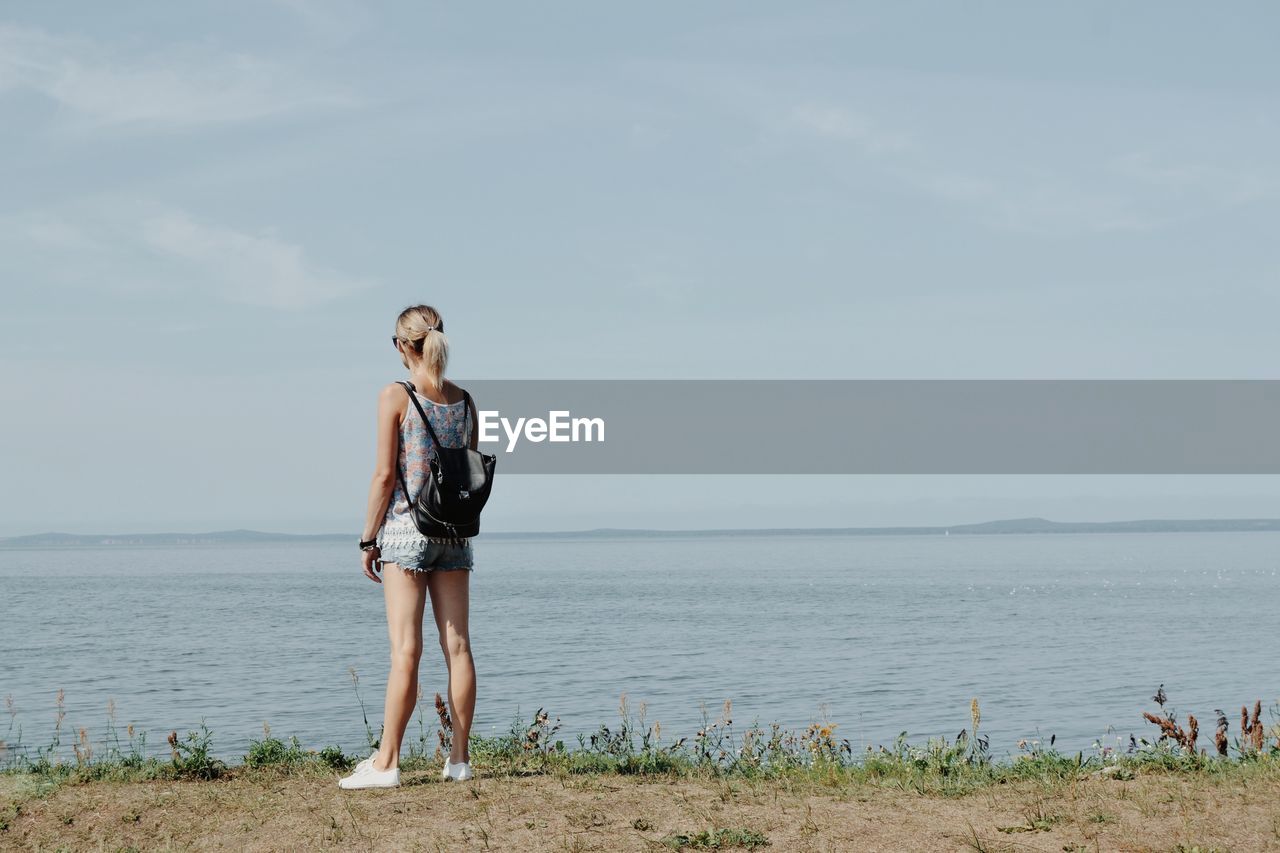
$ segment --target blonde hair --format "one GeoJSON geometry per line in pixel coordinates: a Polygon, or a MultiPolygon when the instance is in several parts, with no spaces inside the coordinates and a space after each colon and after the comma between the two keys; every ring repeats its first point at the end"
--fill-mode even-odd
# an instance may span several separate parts
{"type": "MultiPolygon", "coordinates": [[[[447,364],[449,351],[447,338],[444,333],[443,321],[436,309],[430,305],[420,304],[407,307],[401,312],[396,321],[395,334],[401,341],[405,349],[411,349],[422,359],[431,382],[436,388],[440,388],[447,364]]],[[[401,353],[405,366],[409,367],[407,357],[401,353]]]]}

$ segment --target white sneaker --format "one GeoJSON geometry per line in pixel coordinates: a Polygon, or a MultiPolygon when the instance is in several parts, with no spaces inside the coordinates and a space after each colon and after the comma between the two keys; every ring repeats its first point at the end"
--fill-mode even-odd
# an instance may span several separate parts
{"type": "Polygon", "coordinates": [[[376,753],[358,764],[352,774],[339,780],[339,788],[346,789],[381,788],[401,786],[399,766],[395,766],[383,771],[378,770],[373,767],[373,761],[377,754],[376,753]]]}
{"type": "Polygon", "coordinates": [[[450,771],[451,763],[448,757],[446,757],[441,774],[441,778],[445,780],[450,780],[450,771]]]}
{"type": "Polygon", "coordinates": [[[468,762],[451,763],[447,758],[444,770],[444,778],[453,781],[463,781],[472,779],[474,776],[473,770],[468,762]]]}

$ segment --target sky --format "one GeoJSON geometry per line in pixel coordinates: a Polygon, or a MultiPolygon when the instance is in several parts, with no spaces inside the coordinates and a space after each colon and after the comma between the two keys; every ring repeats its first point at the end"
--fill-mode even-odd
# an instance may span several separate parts
{"type": "MultiPolygon", "coordinates": [[[[12,0],[0,6],[0,309],[0,534],[258,530],[359,533],[366,509],[379,388],[406,375],[388,340],[400,309],[424,301],[441,309],[452,344],[452,378],[748,378],[1274,378],[1280,262],[1274,237],[1280,211],[1280,74],[1272,43],[1280,15],[1275,4],[1111,3],[365,3],[313,0],[53,4],[12,0]]],[[[1034,515],[1066,520],[1280,515],[1276,477],[722,477],[511,476],[496,485],[486,530],[945,524],[1034,515]]]]}

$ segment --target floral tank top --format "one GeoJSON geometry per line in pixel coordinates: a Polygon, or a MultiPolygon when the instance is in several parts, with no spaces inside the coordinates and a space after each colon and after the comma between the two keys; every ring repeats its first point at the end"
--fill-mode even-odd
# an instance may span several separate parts
{"type": "MultiPolygon", "coordinates": [[[[409,513],[409,501],[404,489],[404,479],[408,480],[409,494],[416,498],[425,484],[429,470],[429,460],[435,456],[435,448],[416,407],[409,401],[400,429],[400,444],[398,454],[399,471],[392,497],[376,540],[379,547],[419,545],[425,541],[431,541],[418,530],[409,513]]],[[[470,438],[470,413],[465,399],[453,404],[441,404],[433,401],[414,390],[413,393],[425,412],[439,441],[446,447],[463,447],[468,445],[470,438]]]]}

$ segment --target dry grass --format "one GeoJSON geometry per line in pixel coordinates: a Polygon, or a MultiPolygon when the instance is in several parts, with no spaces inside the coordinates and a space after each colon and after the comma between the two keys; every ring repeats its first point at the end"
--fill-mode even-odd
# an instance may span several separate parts
{"type": "Polygon", "coordinates": [[[705,720],[694,736],[663,745],[659,723],[633,722],[624,693],[619,707],[620,723],[581,739],[579,750],[566,750],[556,736],[560,724],[540,708],[530,723],[516,721],[507,735],[473,739],[470,748],[477,779],[464,783],[440,781],[439,763],[453,736],[446,707],[438,695],[435,705],[441,724],[433,745],[423,729],[421,749],[401,757],[403,788],[387,791],[341,791],[336,783],[355,760],[333,746],[317,752],[272,737],[268,726],[238,766],[214,758],[209,730],[169,736],[170,760],[145,755],[145,734],[128,727],[126,745],[115,735],[114,714],[98,748],[81,728],[71,746],[75,764],[61,762],[62,698],[50,746],[20,753],[0,779],[0,849],[150,849],[561,850],[981,850],[1280,851],[1280,725],[1266,733],[1259,704],[1243,709],[1234,758],[1229,755],[1228,719],[1217,711],[1216,756],[1197,748],[1198,720],[1180,724],[1161,687],[1153,698],[1160,711],[1142,715],[1160,730],[1155,742],[1131,737],[1128,750],[1096,745],[1098,755],[1063,755],[1034,741],[1009,761],[993,760],[976,698],[970,705],[970,726],[953,739],[935,738],[912,746],[905,737],[857,756],[826,719],[797,734],[772,724],[735,732],[729,700],[717,721],[705,720]]]}
{"type": "Polygon", "coordinates": [[[60,785],[46,795],[31,789],[35,776],[0,776],[0,849],[278,849],[645,851],[671,849],[713,844],[745,850],[756,838],[773,850],[1016,850],[1243,851],[1280,850],[1280,770],[1272,766],[1243,766],[1229,774],[1152,773],[1125,780],[1090,777],[1053,785],[1032,781],[992,785],[958,797],[924,794],[864,781],[832,787],[804,779],[649,778],[603,774],[488,777],[482,773],[469,783],[444,782],[431,770],[405,774],[400,790],[341,791],[336,784],[339,773],[310,768],[291,772],[237,768],[218,781],[96,782],[60,785]]]}

